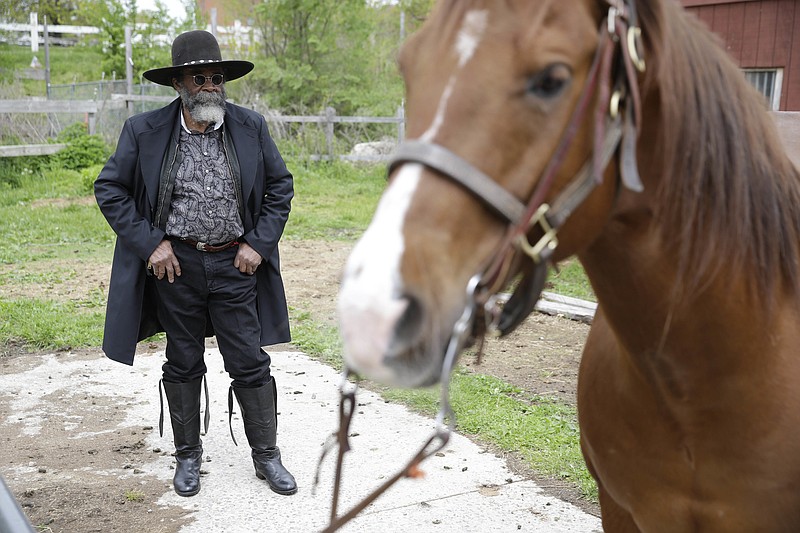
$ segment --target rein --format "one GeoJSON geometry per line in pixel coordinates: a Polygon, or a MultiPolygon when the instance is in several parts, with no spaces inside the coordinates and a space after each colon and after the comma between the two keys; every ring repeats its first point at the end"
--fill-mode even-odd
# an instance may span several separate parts
{"type": "MultiPolygon", "coordinates": [[[[447,444],[454,426],[455,418],[449,399],[450,376],[458,355],[468,342],[474,313],[473,308],[468,306],[464,311],[454,327],[443,362],[441,376],[440,409],[437,415],[433,433],[414,456],[409,460],[403,468],[342,515],[338,514],[344,455],[351,450],[348,437],[356,404],[355,396],[357,388],[349,382],[350,370],[345,368],[340,386],[339,429],[329,437],[323,448],[318,464],[313,485],[315,491],[319,481],[321,465],[328,454],[334,447],[338,447],[331,511],[329,524],[321,533],[333,533],[356,516],[402,478],[419,478],[425,475],[419,468],[421,462],[444,448],[447,444]]],[[[472,297],[480,280],[480,276],[475,276],[468,285],[467,296],[472,297]]]]}
{"type": "Polygon", "coordinates": [[[525,204],[472,164],[441,145],[415,140],[405,142],[398,147],[389,164],[389,173],[403,163],[420,163],[463,186],[509,225],[506,235],[486,269],[472,277],[466,291],[467,305],[454,326],[442,366],[440,409],[433,434],[403,468],[342,515],[338,512],[344,455],[351,450],[348,435],[356,405],[356,386],[350,384],[351,371],[345,368],[340,389],[339,428],[324,445],[315,476],[314,489],[318,484],[322,462],[334,447],[338,448],[330,521],[322,533],[333,533],[356,516],[403,477],[422,477],[419,464],[448,444],[455,419],[449,400],[449,386],[451,373],[460,352],[474,341],[483,339],[487,331],[504,335],[514,330],[533,309],[543,289],[548,267],[558,243],[557,231],[602,181],[602,175],[615,153],[619,150],[621,182],[629,189],[639,192],[643,189],[637,170],[635,148],[641,117],[636,71],[643,73],[645,66],[641,53],[641,33],[636,16],[634,0],[603,0],[610,8],[599,30],[600,42],[579,101],[562,136],[529,201],[525,204]],[[545,202],[568,150],[588,112],[590,102],[596,96],[597,102],[594,118],[594,145],[592,155],[565,189],[549,204],[545,202]],[[509,300],[501,306],[498,292],[506,282],[514,264],[527,259],[532,263],[532,271],[525,274],[509,300]],[[535,227],[541,234],[540,239],[531,245],[528,237],[535,227]],[[612,87],[616,45],[621,43],[620,53],[612,87]]]}

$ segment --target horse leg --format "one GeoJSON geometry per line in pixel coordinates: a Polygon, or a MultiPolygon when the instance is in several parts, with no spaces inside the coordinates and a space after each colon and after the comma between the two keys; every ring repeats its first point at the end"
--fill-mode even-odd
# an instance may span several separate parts
{"type": "Polygon", "coordinates": [[[599,500],[603,530],[606,533],[642,533],[630,514],[621,507],[605,489],[599,480],[591,462],[584,453],[586,465],[590,473],[597,483],[599,495],[599,500]]]}
{"type": "Polygon", "coordinates": [[[604,533],[641,533],[641,531],[635,523],[630,513],[625,510],[599,485],[599,501],[601,509],[601,517],[604,533]]]}

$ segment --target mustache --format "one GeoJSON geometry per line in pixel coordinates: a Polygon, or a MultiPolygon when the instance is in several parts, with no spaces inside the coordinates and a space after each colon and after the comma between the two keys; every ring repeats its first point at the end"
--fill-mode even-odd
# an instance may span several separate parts
{"type": "Polygon", "coordinates": [[[219,92],[206,92],[202,91],[193,96],[187,94],[189,102],[198,105],[215,105],[224,106],[226,99],[224,88],[219,92]]]}
{"type": "Polygon", "coordinates": [[[224,87],[223,86],[219,92],[209,92],[201,91],[194,95],[193,96],[185,86],[180,86],[179,93],[184,104],[190,109],[197,106],[215,106],[224,107],[227,97],[224,87]]]}

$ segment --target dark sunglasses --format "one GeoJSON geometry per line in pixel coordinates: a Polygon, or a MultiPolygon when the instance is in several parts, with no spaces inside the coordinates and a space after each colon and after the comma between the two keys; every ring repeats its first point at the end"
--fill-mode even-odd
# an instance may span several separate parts
{"type": "Polygon", "coordinates": [[[205,86],[206,81],[210,80],[214,86],[218,86],[222,84],[224,80],[223,74],[214,74],[210,76],[206,76],[197,74],[192,76],[194,83],[199,87],[205,86]]]}

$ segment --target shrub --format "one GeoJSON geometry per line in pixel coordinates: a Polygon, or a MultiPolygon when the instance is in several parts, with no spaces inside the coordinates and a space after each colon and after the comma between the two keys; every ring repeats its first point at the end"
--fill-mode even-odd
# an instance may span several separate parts
{"type": "Polygon", "coordinates": [[[60,131],[57,136],[55,142],[62,143],[69,143],[75,140],[88,135],[87,130],[87,126],[82,122],[74,122],[60,131]]]}
{"type": "Polygon", "coordinates": [[[59,167],[74,170],[82,169],[97,164],[104,163],[110,154],[110,149],[99,135],[94,135],[82,134],[67,139],[67,147],[55,154],[53,162],[59,167]]]}
{"type": "Polygon", "coordinates": [[[43,168],[47,166],[50,156],[26,156],[22,157],[6,157],[0,158],[0,187],[16,188],[20,186],[25,178],[35,174],[40,174],[43,168]]]}
{"type": "Polygon", "coordinates": [[[74,189],[77,183],[80,189],[79,193],[86,194],[91,193],[93,182],[111,152],[111,148],[97,135],[89,135],[84,124],[77,122],[62,130],[53,142],[67,144],[65,148],[53,155],[0,158],[0,188],[13,189],[21,187],[33,180],[47,182],[51,189],[61,191],[74,189]]]}
{"type": "Polygon", "coordinates": [[[87,194],[93,194],[94,188],[94,182],[103,167],[103,164],[98,164],[83,169],[80,171],[81,175],[81,190],[87,194]]]}

